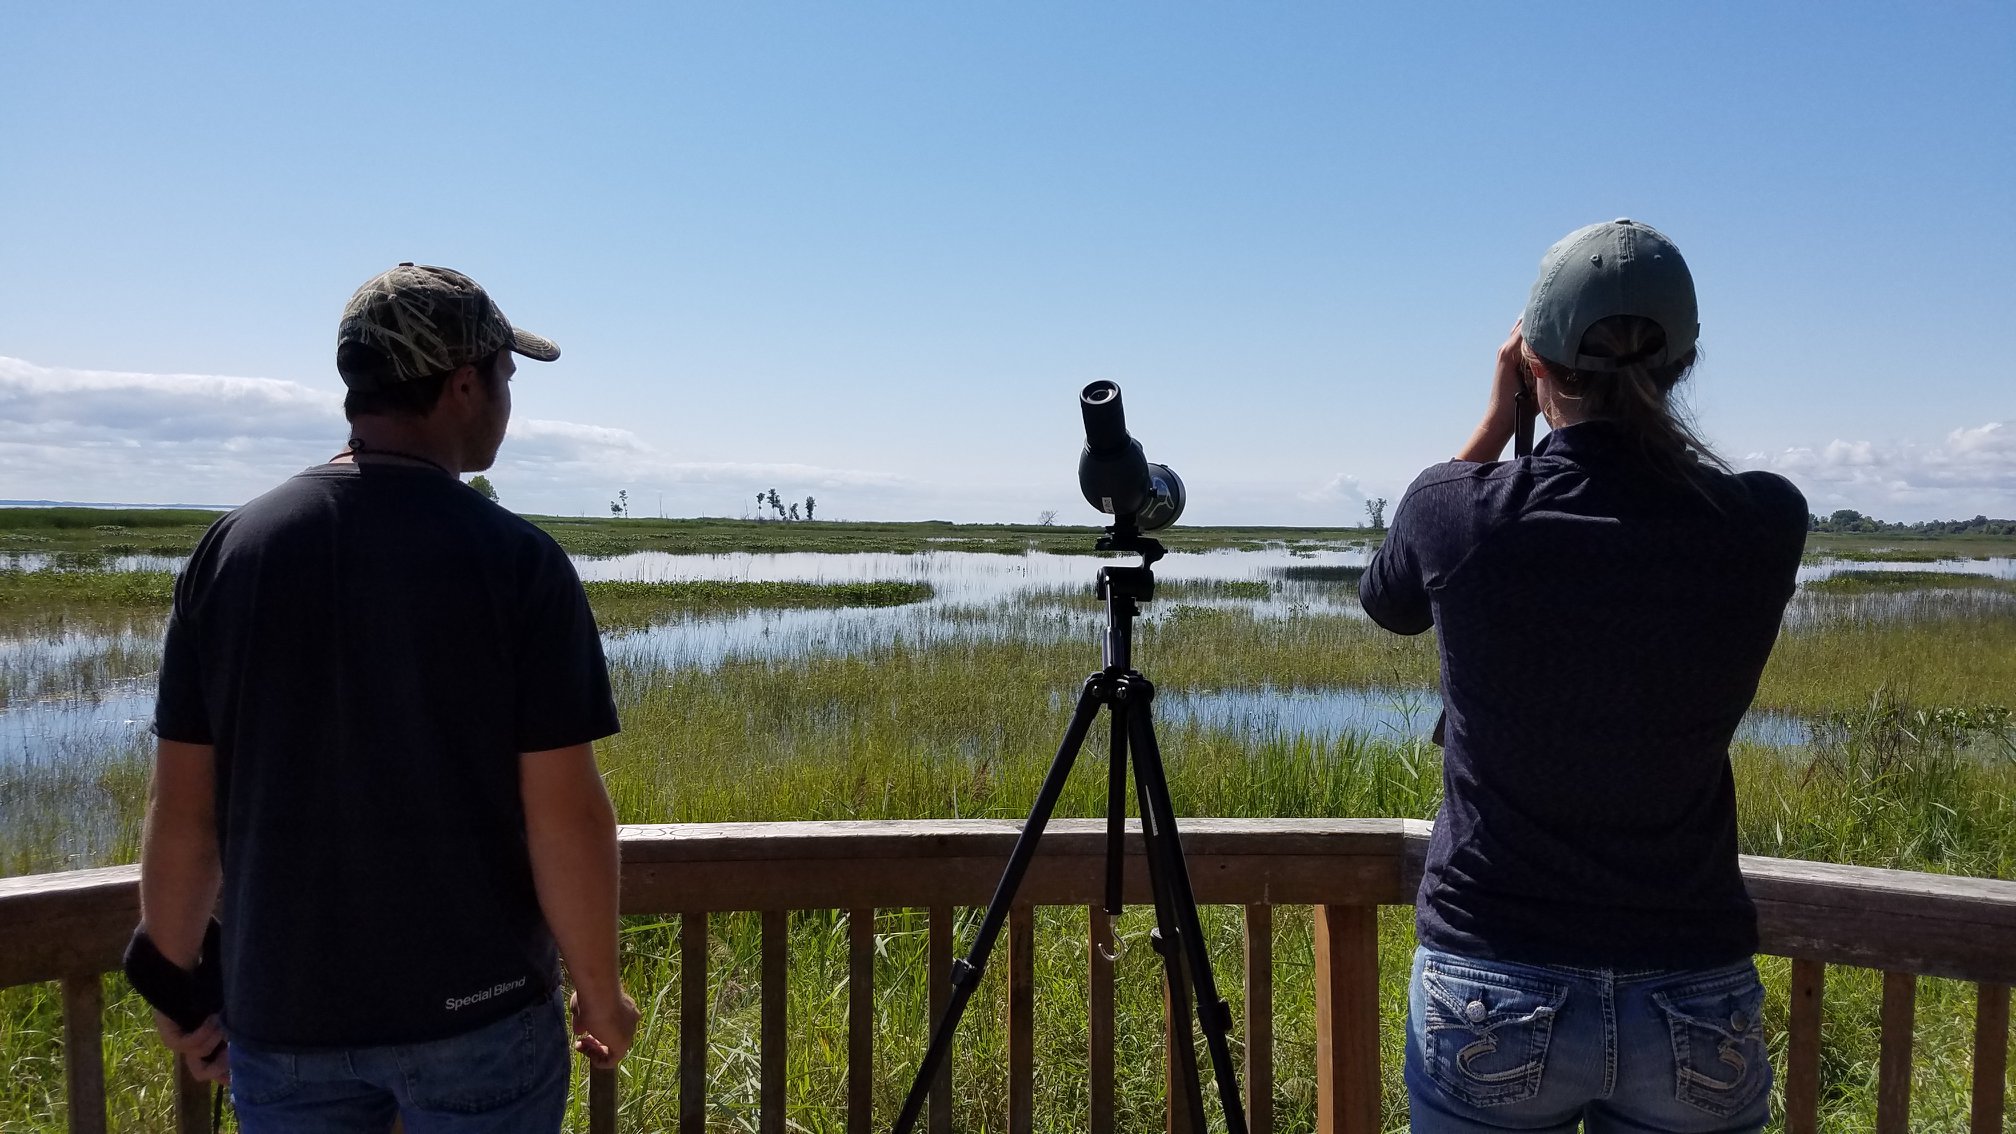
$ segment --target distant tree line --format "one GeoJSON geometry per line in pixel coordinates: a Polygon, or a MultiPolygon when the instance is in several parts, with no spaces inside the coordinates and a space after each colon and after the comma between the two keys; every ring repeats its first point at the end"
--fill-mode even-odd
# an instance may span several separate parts
{"type": "Polygon", "coordinates": [[[759,491],[756,495],[758,511],[757,519],[766,519],[760,512],[766,505],[776,512],[776,519],[786,521],[811,520],[815,518],[816,498],[808,495],[802,503],[802,515],[800,502],[782,500],[777,490],[773,488],[766,491],[759,491]]]}
{"type": "Polygon", "coordinates": [[[1869,533],[1888,532],[1927,535],[1950,534],[2016,535],[2016,519],[1992,519],[1980,514],[1970,520],[1940,520],[1911,523],[1883,521],[1851,509],[1840,509],[1825,517],[1815,514],[1809,515],[1809,531],[1835,533],[1869,533]]]}

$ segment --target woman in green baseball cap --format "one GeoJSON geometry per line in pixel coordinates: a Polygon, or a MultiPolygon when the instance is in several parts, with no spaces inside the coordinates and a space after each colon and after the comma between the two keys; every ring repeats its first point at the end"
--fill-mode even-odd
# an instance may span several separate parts
{"type": "Polygon", "coordinates": [[[1808,516],[1803,496],[1781,476],[1730,472],[1674,408],[1673,391],[1695,366],[1699,326],[1692,273],[1664,233],[1627,219],[1580,228],[1547,251],[1522,318],[1499,351],[1486,416],[1454,459],[1427,469],[1407,492],[1360,585],[1365,611],[1385,628],[1412,635],[1436,627],[1444,677],[1446,786],[1419,890],[1406,1071],[1414,1131],[1744,1132],[1763,1127],[1772,1077],[1761,1031],[1762,992],[1753,963],[1757,921],[1737,864],[1735,796],[1727,746],[1750,703],[1794,583],[1808,516]],[[1552,430],[1531,452],[1500,460],[1505,446],[1536,411],[1552,430]]]}

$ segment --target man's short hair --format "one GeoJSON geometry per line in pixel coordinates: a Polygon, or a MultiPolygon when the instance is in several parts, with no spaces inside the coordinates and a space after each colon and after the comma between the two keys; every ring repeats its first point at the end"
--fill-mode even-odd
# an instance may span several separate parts
{"type": "MultiPolygon", "coordinates": [[[[347,420],[353,422],[360,416],[386,416],[423,419],[436,407],[454,371],[448,370],[373,390],[348,389],[342,406],[347,420]]],[[[486,392],[495,395],[498,363],[505,348],[500,348],[468,364],[474,366],[486,392]]]]}

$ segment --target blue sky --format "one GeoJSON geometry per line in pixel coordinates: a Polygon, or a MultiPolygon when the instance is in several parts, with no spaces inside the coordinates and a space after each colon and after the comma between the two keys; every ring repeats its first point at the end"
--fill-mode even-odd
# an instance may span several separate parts
{"type": "Polygon", "coordinates": [[[1695,267],[1705,348],[1691,400],[1705,434],[1736,463],[1790,474],[1819,512],[1849,506],[1892,519],[2016,514],[2016,365],[2003,341],[2016,313],[2016,9],[2007,4],[1164,4],[114,5],[83,2],[0,9],[0,497],[237,503],[341,444],[332,332],[349,291],[400,259],[455,266],[482,280],[513,320],[562,343],[559,363],[521,367],[516,427],[492,476],[508,504],[529,511],[598,513],[621,488],[643,512],[738,515],[770,486],[835,518],[1093,521],[1075,491],[1076,389],[1096,377],[1120,381],[1149,454],[1185,474],[1196,522],[1347,524],[1461,443],[1481,409],[1492,359],[1550,242],[1583,223],[1629,215],[1666,229],[1695,267]]]}

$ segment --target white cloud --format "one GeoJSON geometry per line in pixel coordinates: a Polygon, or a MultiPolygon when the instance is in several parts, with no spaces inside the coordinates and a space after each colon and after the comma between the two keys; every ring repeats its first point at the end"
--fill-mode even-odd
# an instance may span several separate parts
{"type": "MultiPolygon", "coordinates": [[[[143,503],[237,504],[338,450],[346,434],[339,393],[283,379],[75,370],[0,356],[0,497],[143,503]]],[[[975,518],[968,504],[1013,508],[993,515],[1034,515],[1039,507],[1008,492],[1003,500],[983,491],[963,501],[959,489],[921,484],[912,478],[880,470],[834,468],[787,462],[682,462],[631,430],[577,422],[529,419],[514,421],[492,478],[512,506],[528,511],[600,513],[620,488],[631,492],[633,514],[655,509],[661,491],[669,514],[735,514],[761,488],[799,494],[827,492],[826,513],[843,508],[862,515],[940,515],[975,518]]]]}
{"type": "Polygon", "coordinates": [[[1320,485],[1297,493],[1297,497],[1312,504],[1329,506],[1350,505],[1361,503],[1368,498],[1358,477],[1339,472],[1320,485]]]}
{"type": "Polygon", "coordinates": [[[1844,506],[1887,519],[1965,518],[1978,514],[2003,517],[2016,515],[2016,424],[1994,422],[1955,429],[1935,444],[1836,439],[1817,447],[1794,447],[1774,453],[1753,453],[1742,462],[1746,467],[1767,469],[1787,475],[1807,494],[1812,511],[1824,513],[1844,506]]]}
{"type": "MultiPolygon", "coordinates": [[[[336,452],[346,435],[338,391],[280,379],[64,369],[0,356],[0,497],[140,503],[236,504],[336,452]]],[[[608,425],[535,419],[514,421],[492,478],[507,505],[527,512],[603,514],[618,491],[628,489],[634,513],[679,515],[753,515],[756,491],[774,488],[788,498],[818,497],[822,517],[867,519],[1034,520],[1044,509],[1056,509],[1067,523],[1096,523],[1064,470],[961,469],[952,477],[790,462],[685,462],[636,431],[608,425]]],[[[1844,440],[1751,455],[1745,465],[1782,472],[1799,484],[1817,513],[1848,507],[1894,520],[2016,515],[2016,423],[1994,422],[1960,428],[1933,444],[1844,440]]],[[[1324,525],[1360,523],[1368,495],[1399,496],[1344,472],[1308,482],[1246,478],[1227,468],[1208,478],[1190,477],[1189,523],[1324,525]]]]}

